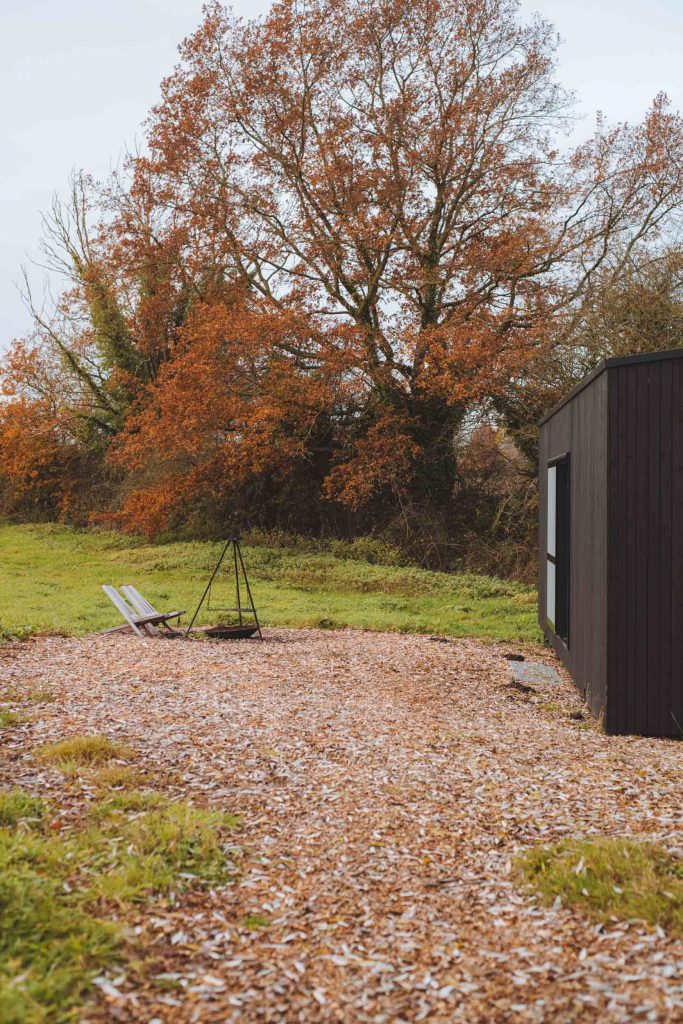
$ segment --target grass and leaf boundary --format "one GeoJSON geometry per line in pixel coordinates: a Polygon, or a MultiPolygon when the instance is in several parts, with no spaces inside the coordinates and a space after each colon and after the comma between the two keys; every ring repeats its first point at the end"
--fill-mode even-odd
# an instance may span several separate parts
{"type": "Polygon", "coordinates": [[[655,843],[628,838],[600,836],[582,839],[568,839],[552,845],[533,848],[520,855],[515,862],[516,875],[531,886],[547,905],[558,900],[564,906],[582,911],[595,920],[604,921],[636,920],[678,935],[683,934],[683,862],[655,843]]]}
{"type": "Polygon", "coordinates": [[[78,1019],[78,1009],[92,992],[96,975],[138,955],[125,925],[126,914],[138,904],[163,897],[174,899],[185,889],[226,885],[235,878],[235,866],[226,853],[228,838],[240,824],[238,818],[223,811],[195,806],[183,800],[172,799],[152,788],[131,788],[145,781],[132,767],[115,762],[127,749],[102,737],[73,737],[36,752],[38,759],[50,762],[68,776],[80,771],[98,797],[86,805],[78,822],[66,822],[51,803],[18,787],[0,793],[0,1019],[5,1024],[60,1024],[78,1019]]]}

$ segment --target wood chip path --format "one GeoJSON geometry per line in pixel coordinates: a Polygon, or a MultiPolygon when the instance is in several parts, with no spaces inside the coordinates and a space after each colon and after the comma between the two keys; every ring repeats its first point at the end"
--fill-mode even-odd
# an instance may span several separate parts
{"type": "Polygon", "coordinates": [[[674,851],[683,846],[680,743],[603,736],[593,724],[573,718],[583,706],[568,682],[540,684],[527,693],[515,687],[501,649],[467,641],[440,643],[425,637],[348,632],[276,630],[261,644],[51,638],[0,648],[1,688],[17,710],[35,687],[49,687],[57,697],[52,703],[27,705],[31,722],[3,734],[0,783],[23,785],[52,799],[67,817],[88,795],[30,757],[36,745],[72,734],[101,734],[129,742],[141,764],[172,793],[242,815],[243,824],[233,838],[238,882],[213,892],[184,894],[172,908],[160,901],[141,910],[131,922],[140,946],[154,958],[156,974],[143,978],[117,971],[103,979],[88,1021],[163,1022],[464,1022],[468,1023],[683,1021],[683,942],[631,921],[597,925],[576,911],[542,906],[515,879],[510,863],[520,848],[569,836],[605,833],[655,838],[674,851]],[[250,929],[244,921],[251,914],[268,919],[268,928],[250,929]]]}

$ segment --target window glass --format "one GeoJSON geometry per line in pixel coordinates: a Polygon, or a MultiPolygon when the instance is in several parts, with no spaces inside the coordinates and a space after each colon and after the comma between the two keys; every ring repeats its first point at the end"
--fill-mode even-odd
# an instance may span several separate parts
{"type": "Polygon", "coordinates": [[[546,603],[546,616],[548,623],[554,631],[555,627],[555,611],[556,583],[555,564],[549,560],[547,562],[547,581],[546,592],[547,596],[546,603]]]}
{"type": "Polygon", "coordinates": [[[556,556],[556,532],[557,510],[557,467],[553,466],[548,469],[547,478],[548,489],[547,506],[547,555],[556,556]]]}
{"type": "Polygon", "coordinates": [[[569,639],[570,580],[570,463],[568,454],[547,468],[547,496],[546,621],[549,628],[568,645],[569,639]]]}

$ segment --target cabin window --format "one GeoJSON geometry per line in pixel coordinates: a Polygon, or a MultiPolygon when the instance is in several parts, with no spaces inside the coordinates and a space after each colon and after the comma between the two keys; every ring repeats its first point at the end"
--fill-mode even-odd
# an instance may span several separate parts
{"type": "Polygon", "coordinates": [[[569,639],[569,578],[570,556],[570,466],[569,455],[565,454],[549,463],[547,469],[547,506],[546,619],[548,627],[568,645],[569,639]]]}

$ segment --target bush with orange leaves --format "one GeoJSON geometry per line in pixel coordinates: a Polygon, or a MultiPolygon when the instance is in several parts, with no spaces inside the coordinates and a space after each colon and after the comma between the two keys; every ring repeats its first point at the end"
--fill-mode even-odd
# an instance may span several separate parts
{"type": "Polygon", "coordinates": [[[172,360],[167,363],[130,413],[112,451],[111,462],[125,470],[127,483],[121,508],[111,518],[125,529],[144,530],[149,536],[186,521],[203,508],[209,530],[240,516],[250,506],[251,522],[258,522],[264,508],[289,494],[295,501],[290,524],[312,515],[331,456],[335,402],[343,387],[344,344],[325,353],[312,321],[295,314],[264,315],[257,310],[209,302],[197,308],[180,335],[172,360]],[[302,514],[307,495],[312,505],[302,514]]]}
{"type": "Polygon", "coordinates": [[[70,518],[79,508],[83,483],[81,449],[68,439],[59,411],[54,409],[49,401],[18,399],[0,404],[0,508],[5,515],[25,515],[34,518],[70,518]]]}

